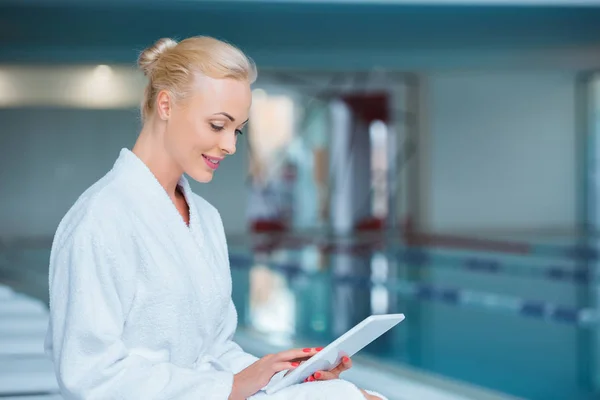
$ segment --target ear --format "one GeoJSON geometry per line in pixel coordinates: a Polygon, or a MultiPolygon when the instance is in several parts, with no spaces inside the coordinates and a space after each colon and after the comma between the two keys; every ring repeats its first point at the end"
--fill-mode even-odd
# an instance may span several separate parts
{"type": "Polygon", "coordinates": [[[159,117],[163,120],[168,120],[171,114],[171,108],[172,104],[171,100],[171,96],[169,92],[165,90],[161,90],[157,96],[157,110],[159,117]]]}

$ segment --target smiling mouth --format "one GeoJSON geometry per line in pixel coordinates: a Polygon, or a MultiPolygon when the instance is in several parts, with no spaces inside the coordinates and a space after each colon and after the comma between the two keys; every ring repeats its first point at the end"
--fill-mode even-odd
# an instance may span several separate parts
{"type": "Polygon", "coordinates": [[[221,159],[220,159],[209,157],[203,154],[202,156],[204,159],[206,163],[211,169],[216,170],[219,166],[221,159]]]}

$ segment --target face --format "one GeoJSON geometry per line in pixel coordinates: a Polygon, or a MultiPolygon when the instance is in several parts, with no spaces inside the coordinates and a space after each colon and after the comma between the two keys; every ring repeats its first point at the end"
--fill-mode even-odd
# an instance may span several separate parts
{"type": "MultiPolygon", "coordinates": [[[[229,79],[215,79],[203,76],[196,79],[193,93],[181,101],[171,102],[166,93],[170,113],[166,123],[165,146],[172,158],[187,175],[199,182],[208,182],[212,180],[214,174],[222,163],[226,162],[225,158],[235,153],[237,139],[248,120],[251,103],[251,90],[248,82],[229,79]]],[[[164,96],[158,98],[159,109],[162,105],[164,96]]]]}

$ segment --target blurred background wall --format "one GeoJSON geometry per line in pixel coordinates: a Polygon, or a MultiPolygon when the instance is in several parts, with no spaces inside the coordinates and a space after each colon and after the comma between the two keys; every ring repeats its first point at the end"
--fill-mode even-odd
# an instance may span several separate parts
{"type": "MultiPolygon", "coordinates": [[[[416,173],[393,189],[404,199],[395,216],[398,222],[410,217],[424,232],[496,233],[539,230],[571,232],[581,225],[580,167],[577,116],[577,86],[582,74],[598,65],[599,12],[596,8],[515,6],[511,7],[439,6],[236,1],[214,2],[67,2],[6,1],[1,4],[0,22],[0,80],[13,86],[4,93],[2,116],[0,235],[5,236],[41,236],[51,234],[60,217],[82,189],[110,166],[119,147],[131,146],[140,127],[135,101],[145,81],[133,69],[137,52],[161,36],[180,38],[205,33],[233,41],[257,61],[263,81],[276,79],[278,86],[295,88],[299,82],[286,82],[285,71],[294,71],[296,78],[311,82],[311,73],[324,71],[360,89],[361,79],[383,70],[415,73],[416,79],[411,84],[420,105],[415,140],[419,140],[413,162],[419,165],[416,173]],[[59,100],[68,94],[60,85],[78,72],[102,81],[102,69],[93,72],[97,65],[110,65],[123,78],[123,98],[103,102],[86,99],[59,100]]],[[[218,180],[199,190],[222,210],[228,232],[241,233],[248,229],[243,202],[247,197],[248,155],[243,146],[219,172],[218,180]]]]}
{"type": "Polygon", "coordinates": [[[534,72],[520,71],[436,73],[428,76],[427,89],[431,164],[429,229],[438,232],[466,231],[488,233],[507,231],[548,230],[574,231],[577,226],[577,147],[576,94],[577,72],[565,70],[551,71],[543,70],[534,72]]]}

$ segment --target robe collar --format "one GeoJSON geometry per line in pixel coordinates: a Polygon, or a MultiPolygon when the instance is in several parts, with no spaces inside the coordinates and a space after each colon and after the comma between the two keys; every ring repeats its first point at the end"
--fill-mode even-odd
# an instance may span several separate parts
{"type": "Polygon", "coordinates": [[[200,227],[199,214],[193,197],[193,193],[187,179],[183,174],[179,179],[178,184],[185,198],[189,208],[189,225],[187,225],[166,191],[149,168],[140,158],[127,148],[122,148],[113,168],[113,169],[126,174],[131,178],[131,184],[134,184],[140,191],[140,201],[149,202],[148,206],[157,208],[157,214],[163,213],[165,219],[170,228],[176,231],[180,231],[185,230],[188,235],[191,233],[202,247],[204,240],[204,235],[200,227]]]}

